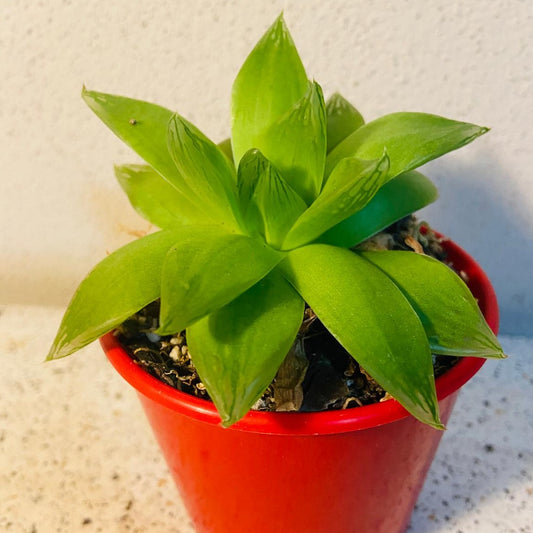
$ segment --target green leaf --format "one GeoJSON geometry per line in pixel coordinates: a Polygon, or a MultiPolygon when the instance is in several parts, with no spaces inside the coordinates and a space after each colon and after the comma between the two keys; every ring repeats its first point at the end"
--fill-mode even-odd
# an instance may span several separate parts
{"type": "Polygon", "coordinates": [[[366,161],[355,158],[347,158],[341,161],[335,168],[321,193],[315,201],[298,219],[287,235],[283,245],[283,249],[290,249],[311,242],[333,226],[362,209],[374,196],[386,180],[389,163],[388,157],[385,153],[379,161],[366,161]]]}
{"type": "Polygon", "coordinates": [[[326,153],[326,125],[325,106],[320,86],[315,82],[310,84],[307,93],[299,100],[281,117],[261,134],[257,138],[255,147],[260,149],[264,154],[280,171],[287,183],[309,204],[318,196],[322,186],[326,153]]]}
{"type": "Polygon", "coordinates": [[[233,155],[232,151],[231,138],[227,138],[217,144],[218,148],[221,150],[231,163],[233,163],[233,155]]]}
{"type": "Polygon", "coordinates": [[[180,331],[206,315],[227,304],[265,276],[284,256],[255,239],[242,235],[227,233],[217,227],[190,227],[183,230],[180,239],[176,239],[165,258],[162,271],[160,322],[159,334],[172,334],[180,331]]]}
{"type": "Polygon", "coordinates": [[[422,208],[436,200],[438,196],[438,191],[428,178],[416,171],[409,171],[388,182],[378,191],[374,197],[364,208],[327,231],[321,238],[321,242],[343,247],[353,247],[402,218],[422,208]]]}
{"type": "Polygon", "coordinates": [[[327,151],[328,153],[349,135],[364,124],[364,119],[357,109],[349,102],[338,93],[334,93],[326,102],[327,127],[327,151]]]}
{"type": "Polygon", "coordinates": [[[306,246],[292,251],[280,265],[286,277],[317,315],[327,328],[344,347],[383,388],[391,394],[414,416],[424,423],[440,428],[431,354],[425,332],[415,312],[400,290],[384,273],[356,254],[348,250],[320,244],[306,246]]]}
{"type": "Polygon", "coordinates": [[[307,207],[305,203],[301,198],[285,181],[280,174],[258,150],[251,150],[243,156],[239,165],[238,178],[241,207],[247,226],[251,231],[256,231],[265,238],[266,242],[275,247],[279,248],[288,230],[307,207]]]}
{"type": "Polygon", "coordinates": [[[256,142],[258,135],[272,124],[306,93],[308,85],[307,76],[293,41],[281,14],[256,45],[241,68],[234,82],[232,96],[232,142],[235,164],[237,165],[245,152],[252,148],[260,148],[256,142]]]}
{"type": "Polygon", "coordinates": [[[168,250],[179,237],[181,230],[161,231],[144,237],[130,243],[111,254],[98,264],[81,283],[67,309],[47,359],[53,359],[66,356],[88,344],[114,328],[136,312],[160,296],[161,267],[168,250]]]}
{"type": "Polygon", "coordinates": [[[239,229],[239,211],[237,197],[235,169],[220,149],[192,124],[176,113],[170,120],[168,127],[168,150],[175,164],[188,187],[197,197],[202,199],[205,213],[209,213],[229,229],[239,229]]]}
{"type": "Polygon", "coordinates": [[[433,353],[458,356],[493,357],[500,358],[504,357],[501,347],[484,318],[474,298],[465,283],[447,266],[433,258],[410,252],[394,251],[360,253],[363,257],[383,271],[402,291],[418,315],[424,327],[433,353]]]}
{"type": "Polygon", "coordinates": [[[115,174],[120,185],[127,195],[132,205],[138,213],[152,224],[160,228],[182,226],[190,224],[189,220],[181,215],[181,205],[188,200],[148,165],[140,165],[132,164],[130,165],[115,166],[115,174]]]}
{"type": "Polygon", "coordinates": [[[326,163],[326,175],[329,175],[337,163],[345,157],[355,156],[364,159],[374,159],[380,157],[386,147],[391,163],[389,173],[391,178],[399,174],[413,169],[448,152],[459,148],[471,142],[489,130],[472,124],[450,120],[439,116],[421,113],[401,112],[387,115],[370,122],[356,130],[343,141],[328,155],[326,163]]]}
{"type": "Polygon", "coordinates": [[[304,301],[275,269],[259,282],[229,304],[196,323],[187,330],[187,340],[191,356],[202,380],[221,415],[224,426],[229,426],[244,416],[270,383],[291,347],[302,321],[304,301]]]}
{"type": "Polygon", "coordinates": [[[188,201],[181,204],[181,217],[192,223],[199,223],[204,224],[217,221],[212,219],[211,215],[202,211],[202,201],[189,188],[178,171],[167,149],[167,135],[168,123],[173,114],[170,110],[157,105],[142,101],[93,91],[89,91],[84,88],[82,94],[83,99],[92,110],[117,136],[141,156],[146,162],[178,191],[188,201]]]}

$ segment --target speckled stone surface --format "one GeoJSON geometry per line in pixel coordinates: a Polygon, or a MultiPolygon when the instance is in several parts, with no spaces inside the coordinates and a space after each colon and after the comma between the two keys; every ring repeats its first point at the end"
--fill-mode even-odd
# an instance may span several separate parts
{"type": "MultiPolygon", "coordinates": [[[[3,305],[0,313],[0,531],[28,533],[114,532],[193,533],[193,529],[152,436],[134,393],[107,363],[98,345],[92,345],[76,356],[52,363],[42,363],[61,316],[61,309],[3,305]]],[[[511,359],[500,362],[488,362],[477,376],[463,390],[413,516],[409,533],[496,533],[533,532],[533,409],[531,398],[533,387],[533,339],[502,337],[502,342],[511,359]]]]}

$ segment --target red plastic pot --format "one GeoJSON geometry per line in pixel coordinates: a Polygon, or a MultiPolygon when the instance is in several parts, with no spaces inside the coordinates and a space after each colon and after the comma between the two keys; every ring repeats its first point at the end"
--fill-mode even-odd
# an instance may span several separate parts
{"type": "MultiPolygon", "coordinates": [[[[121,375],[136,389],[184,501],[199,533],[392,533],[404,531],[432,460],[443,433],[420,423],[411,416],[394,400],[348,410],[311,413],[283,413],[251,412],[237,424],[226,430],[219,425],[220,419],[212,403],[175,390],[150,375],[133,362],[111,333],[100,340],[109,359],[121,375]]],[[[469,255],[452,242],[446,241],[445,246],[456,268],[465,271],[470,287],[494,333],[498,330],[498,309],[494,291],[486,275],[469,255]]],[[[484,359],[464,358],[436,382],[442,421],[447,422],[461,386],[481,368],[484,359]]]]}

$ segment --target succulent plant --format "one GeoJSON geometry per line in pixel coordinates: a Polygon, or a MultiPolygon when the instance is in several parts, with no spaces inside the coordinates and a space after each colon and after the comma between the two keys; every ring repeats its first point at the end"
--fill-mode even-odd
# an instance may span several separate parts
{"type": "Polygon", "coordinates": [[[423,113],[397,112],[366,123],[359,112],[338,93],[325,102],[320,85],[310,82],[281,15],[256,45],[240,70],[233,85],[231,139],[217,145],[179,114],[147,102],[83,89],[82,98],[105,124],[148,163],[115,167],[117,178],[137,211],[161,230],[129,243],[102,260],[81,283],[65,314],[48,359],[66,356],[110,331],[148,304],[160,298],[159,334],[172,334],[186,329],[190,355],[226,427],[243,417],[271,382],[294,341],[301,324],[306,302],[340,343],[376,381],[420,421],[440,428],[431,354],[503,358],[502,350],[465,284],[447,265],[424,255],[402,251],[362,252],[352,248],[397,220],[437,199],[436,189],[426,177],[414,169],[481,136],[487,128],[423,113]]]}

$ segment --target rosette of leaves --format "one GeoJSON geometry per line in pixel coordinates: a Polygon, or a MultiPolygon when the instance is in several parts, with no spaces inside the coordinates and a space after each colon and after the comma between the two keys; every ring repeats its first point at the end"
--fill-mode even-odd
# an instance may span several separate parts
{"type": "Polygon", "coordinates": [[[337,93],[325,103],[320,85],[309,80],[281,15],[252,50],[232,86],[232,139],[217,145],[182,116],[158,105],[83,89],[83,99],[105,124],[148,163],[116,167],[117,178],[137,211],[160,230],[118,249],[97,265],[81,284],[67,309],[48,359],[66,356],[105,334],[151,302],[161,299],[159,334],[173,334],[186,329],[191,357],[226,427],[243,417],[271,382],[294,341],[301,324],[306,302],[340,343],[376,381],[418,419],[440,429],[431,353],[457,356],[504,357],[501,348],[465,284],[449,267],[427,256],[402,251],[360,252],[350,249],[397,220],[435,200],[438,192],[429,180],[414,168],[477,139],[488,129],[428,114],[404,112],[390,114],[367,123],[353,106],[337,93]]]}

